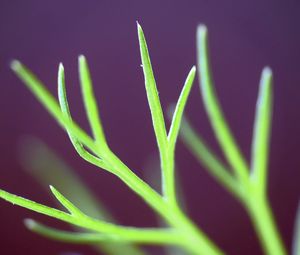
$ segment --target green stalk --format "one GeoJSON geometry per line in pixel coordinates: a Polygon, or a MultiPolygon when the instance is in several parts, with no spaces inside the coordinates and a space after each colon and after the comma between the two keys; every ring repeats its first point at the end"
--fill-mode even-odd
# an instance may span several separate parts
{"type": "Polygon", "coordinates": [[[207,236],[207,235],[198,228],[195,225],[179,208],[175,209],[173,206],[171,213],[166,214],[168,222],[170,225],[181,231],[184,240],[183,247],[192,254],[199,255],[225,255],[225,253],[218,248],[207,236]]]}
{"type": "Polygon", "coordinates": [[[286,255],[288,254],[279,233],[270,205],[268,199],[259,195],[252,194],[245,202],[248,209],[248,213],[250,217],[257,234],[258,234],[259,240],[262,246],[264,253],[268,255],[286,255]]]}

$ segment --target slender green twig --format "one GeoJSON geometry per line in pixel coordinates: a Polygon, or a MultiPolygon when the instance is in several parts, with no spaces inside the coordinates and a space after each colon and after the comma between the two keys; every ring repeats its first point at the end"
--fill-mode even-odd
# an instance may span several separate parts
{"type": "Polygon", "coordinates": [[[205,108],[217,138],[225,156],[238,177],[246,186],[247,184],[247,175],[248,169],[247,164],[239,149],[227,123],[224,116],[216,95],[213,83],[210,67],[208,53],[207,30],[204,25],[200,25],[197,30],[197,36],[198,64],[200,85],[201,93],[205,108]]]}
{"type": "MultiPolygon", "coordinates": [[[[77,153],[86,161],[112,173],[122,180],[130,189],[138,195],[168,224],[169,228],[141,228],[127,227],[93,218],[85,213],[56,189],[50,185],[51,191],[67,212],[46,206],[42,204],[0,190],[0,197],[12,203],[28,209],[74,225],[90,232],[72,233],[47,227],[32,220],[26,221],[27,227],[40,234],[60,241],[84,243],[105,242],[133,243],[176,245],[195,255],[220,255],[225,254],[216,244],[183,213],[177,201],[175,179],[175,148],[185,106],[193,84],[196,68],[193,66],[187,77],[172,116],[170,130],[167,132],[162,108],[152,68],[145,36],[139,23],[137,27],[146,92],[161,163],[162,187],[162,194],[157,192],[138,176],[116,155],[112,152],[107,143],[99,112],[87,62],[84,56],[79,56],[78,63],[80,84],[86,113],[92,132],[92,138],[80,128],[72,118],[67,99],[64,69],[60,63],[58,74],[58,94],[59,102],[54,98],[40,81],[23,65],[18,61],[13,61],[11,67],[16,74],[67,133],[77,153]]],[[[183,119],[183,128],[181,134],[185,142],[193,153],[207,168],[211,175],[236,197],[240,200],[246,209],[252,221],[265,253],[269,255],[286,255],[287,253],[276,225],[267,196],[267,175],[269,144],[272,109],[272,73],[269,68],[265,68],[262,74],[256,111],[252,144],[252,154],[250,168],[242,154],[226,121],[214,88],[209,62],[208,53],[207,30],[202,24],[197,30],[198,65],[201,93],[207,113],[217,139],[228,163],[228,167],[209,149],[203,139],[195,133],[187,121],[183,119]]]]}
{"type": "Polygon", "coordinates": [[[287,252],[275,222],[273,214],[269,203],[266,197],[267,177],[267,168],[269,145],[271,117],[272,113],[272,72],[268,67],[263,70],[261,79],[254,126],[252,148],[251,171],[238,147],[225,119],[215,93],[214,89],[209,65],[207,35],[207,30],[204,25],[200,25],[197,30],[198,69],[200,70],[199,78],[203,101],[213,129],[224,154],[228,162],[235,173],[237,180],[229,181],[227,171],[219,164],[214,155],[210,153],[203,142],[193,133],[188,130],[191,134],[183,136],[185,140],[190,140],[190,135],[195,141],[187,141],[188,145],[191,149],[217,179],[222,184],[235,194],[239,194],[235,191],[237,187],[242,195],[240,200],[248,212],[257,233],[265,254],[272,255],[286,255],[287,252]]]}
{"type": "MultiPolygon", "coordinates": [[[[54,188],[51,188],[55,196],[70,213],[66,213],[5,192],[1,190],[0,196],[8,201],[32,210],[99,233],[103,235],[108,239],[112,236],[117,239],[122,239],[126,242],[142,240],[146,242],[170,244],[171,243],[181,246],[192,254],[202,254],[219,255],[224,254],[207,236],[202,230],[198,229],[182,211],[177,204],[174,173],[174,160],[175,146],[183,113],[193,82],[195,74],[195,66],[191,69],[177,103],[175,112],[173,117],[170,132],[166,131],[164,119],[155,81],[145,38],[142,28],[138,24],[138,32],[147,96],[161,159],[163,182],[163,196],[155,191],[124,164],[110,149],[106,141],[91,83],[90,73],[84,56],[79,56],[79,72],[85,108],[94,138],[87,135],[72,119],[67,101],[64,72],[62,63],[59,68],[58,80],[59,104],[47,90],[44,86],[27,68],[17,61],[12,62],[12,69],[33,93],[37,98],[67,132],[78,154],[87,161],[109,171],[118,177],[136,193],[170,225],[170,229],[145,229],[120,226],[91,218],[84,213],[54,188]],[[175,236],[167,235],[173,231],[175,236]],[[161,235],[161,241],[156,240],[161,235]]],[[[46,228],[40,228],[40,225],[34,224],[35,227],[45,234],[46,228]]],[[[54,236],[53,229],[47,232],[54,236]]],[[[65,233],[59,232],[58,237],[65,233]]],[[[70,238],[70,232],[66,235],[70,238]]]]}

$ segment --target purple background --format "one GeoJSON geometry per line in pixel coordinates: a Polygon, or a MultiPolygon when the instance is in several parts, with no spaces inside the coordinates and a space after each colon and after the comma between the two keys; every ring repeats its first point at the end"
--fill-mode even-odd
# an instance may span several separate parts
{"type": "MultiPolygon", "coordinates": [[[[300,162],[299,151],[300,139],[299,132],[300,80],[299,76],[300,56],[300,2],[283,0],[226,1],[69,1],[0,1],[0,90],[1,168],[0,187],[31,199],[53,205],[51,198],[35,181],[22,170],[17,154],[19,139],[26,134],[33,134],[43,139],[72,165],[95,192],[111,209],[122,224],[137,226],[155,226],[155,216],[147,206],[116,178],[87,164],[78,158],[65,134],[8,68],[10,59],[17,58],[30,67],[47,85],[52,92],[56,94],[56,81],[57,67],[60,60],[64,63],[71,107],[74,117],[83,127],[87,128],[77,78],[77,56],[82,53],[88,58],[107,136],[112,149],[133,169],[143,178],[146,174],[142,169],[150,156],[157,152],[144,89],[137,38],[135,21],[139,20],[145,31],[162,102],[164,107],[176,100],[188,71],[195,62],[195,32],[197,24],[204,23],[208,26],[213,70],[219,97],[229,122],[245,154],[249,159],[254,110],[260,73],[264,65],[270,65],[274,72],[274,89],[275,99],[269,185],[270,198],[285,242],[290,248],[295,213],[300,193],[300,162]]],[[[177,152],[178,166],[191,216],[228,254],[262,254],[246,213],[197,163],[183,145],[179,142],[177,152]]],[[[60,244],[40,237],[27,231],[22,224],[22,218],[33,217],[55,226],[56,222],[18,207],[14,207],[0,200],[1,254],[58,254],[64,251],[82,251],[86,254],[94,254],[91,250],[76,246],[60,244]]],[[[200,133],[218,150],[199,95],[199,89],[195,85],[186,112],[200,133]]]]}

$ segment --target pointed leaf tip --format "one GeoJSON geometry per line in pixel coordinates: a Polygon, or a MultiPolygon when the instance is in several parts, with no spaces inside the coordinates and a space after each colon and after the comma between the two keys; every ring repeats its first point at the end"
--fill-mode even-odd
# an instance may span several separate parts
{"type": "Polygon", "coordinates": [[[267,66],[263,68],[262,74],[265,78],[266,77],[272,76],[272,69],[268,66],[267,66]]]}
{"type": "Polygon", "coordinates": [[[78,57],[78,61],[81,62],[79,63],[86,62],[86,59],[84,55],[82,54],[81,53],[78,57]]]}
{"type": "Polygon", "coordinates": [[[207,29],[206,25],[202,24],[199,24],[197,28],[197,33],[203,35],[205,35],[207,33],[207,29]]]}
{"type": "Polygon", "coordinates": [[[31,230],[35,228],[36,224],[36,222],[34,220],[30,219],[24,219],[24,225],[25,225],[27,229],[31,230]]]}
{"type": "Polygon", "coordinates": [[[54,193],[54,192],[58,191],[51,185],[49,185],[50,190],[54,193]]]}
{"type": "Polygon", "coordinates": [[[196,65],[192,66],[191,71],[189,72],[194,73],[196,72],[196,66],[194,66],[196,65]]]}
{"type": "Polygon", "coordinates": [[[22,65],[20,61],[16,60],[12,60],[10,64],[10,67],[13,71],[17,71],[22,65]]]}
{"type": "Polygon", "coordinates": [[[62,71],[64,71],[64,67],[62,62],[60,62],[59,65],[59,69],[60,73],[62,71]]]}

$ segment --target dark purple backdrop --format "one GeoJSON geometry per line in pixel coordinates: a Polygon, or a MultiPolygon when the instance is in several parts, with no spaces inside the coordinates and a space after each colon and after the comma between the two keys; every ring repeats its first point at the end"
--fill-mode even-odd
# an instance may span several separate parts
{"type": "MultiPolygon", "coordinates": [[[[155,226],[155,218],[151,210],[116,178],[87,164],[78,158],[65,134],[8,68],[10,59],[18,58],[32,69],[47,85],[52,92],[56,93],[56,78],[58,63],[64,61],[71,107],[77,121],[87,128],[77,78],[77,56],[82,53],[86,55],[89,61],[103,120],[109,143],[116,153],[141,176],[146,176],[142,169],[150,155],[157,152],[145,94],[137,38],[135,21],[139,20],[145,31],[162,102],[165,107],[176,100],[190,67],[195,63],[195,31],[198,23],[205,23],[209,30],[211,55],[218,94],[232,128],[245,154],[249,157],[253,117],[260,73],[264,65],[270,65],[274,72],[275,103],[271,153],[269,191],[272,204],[286,244],[290,247],[294,218],[300,192],[300,159],[299,155],[300,137],[299,133],[300,79],[299,71],[300,63],[300,2],[283,0],[227,1],[206,0],[190,1],[2,1],[0,3],[0,82],[2,90],[0,94],[1,164],[0,188],[52,205],[51,197],[22,170],[17,155],[18,143],[21,137],[27,134],[33,134],[43,139],[72,165],[95,192],[112,210],[122,224],[138,226],[155,226]]],[[[177,153],[178,166],[191,216],[228,254],[239,255],[262,254],[246,214],[239,204],[214,182],[179,142],[177,153]]],[[[22,218],[33,217],[54,225],[56,222],[0,201],[1,254],[58,254],[64,251],[84,251],[84,255],[94,253],[81,247],[54,243],[29,232],[22,226],[22,218]]],[[[198,87],[195,86],[188,104],[187,113],[199,131],[206,137],[213,147],[217,148],[200,99],[198,87]]]]}

